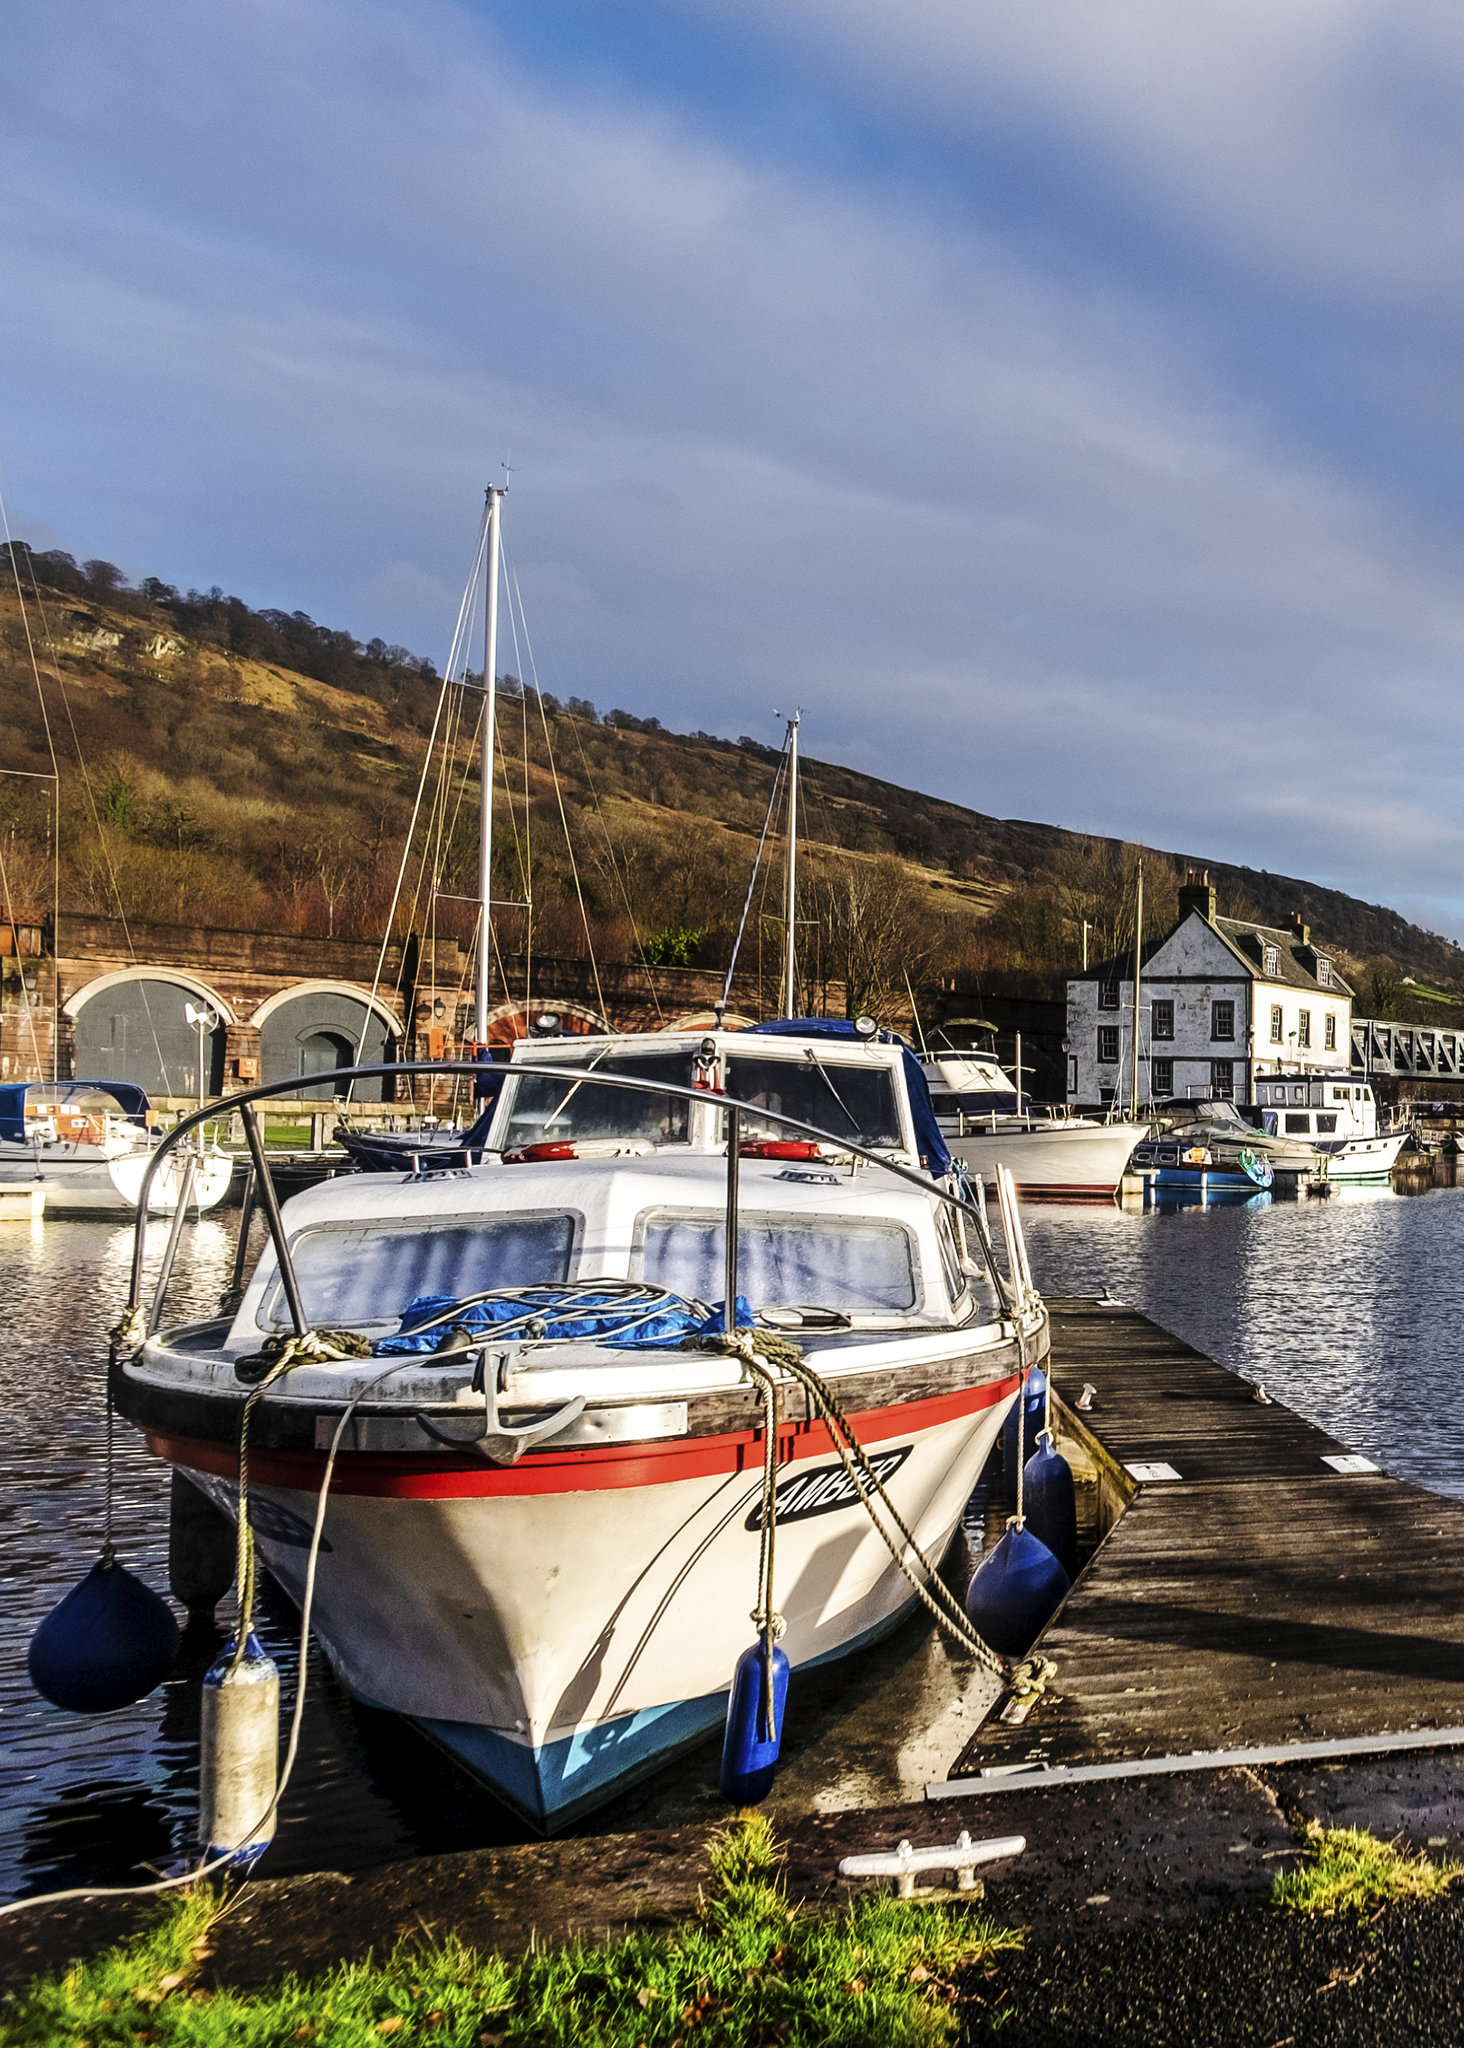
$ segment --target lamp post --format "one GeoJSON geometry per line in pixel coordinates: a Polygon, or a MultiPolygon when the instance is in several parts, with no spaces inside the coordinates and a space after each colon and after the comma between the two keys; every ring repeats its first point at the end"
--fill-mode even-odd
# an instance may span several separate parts
{"type": "Polygon", "coordinates": [[[201,1110],[206,1102],[206,1035],[218,1026],[219,1016],[206,1005],[198,1007],[188,1002],[185,1006],[185,1017],[188,1023],[196,1027],[198,1034],[198,1105],[201,1110]]]}

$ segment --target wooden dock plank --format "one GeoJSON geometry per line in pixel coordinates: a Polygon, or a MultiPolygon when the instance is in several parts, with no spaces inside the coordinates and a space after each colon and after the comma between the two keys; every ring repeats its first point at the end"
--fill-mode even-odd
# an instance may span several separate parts
{"type": "Polygon", "coordinates": [[[1347,1448],[1277,1403],[1259,1407],[1245,1382],[1130,1310],[1063,1302],[1053,1306],[1053,1390],[1071,1405],[1086,1381],[1098,1391],[1084,1423],[1119,1463],[1166,1462],[1181,1472],[1180,1480],[1143,1485],[1084,1570],[1039,1646],[1059,1667],[1050,1695],[1020,1729],[989,1719],[963,1751],[951,1775],[1031,1761],[1087,1764],[1259,1744],[1371,1735],[1423,1726],[1464,1726],[1464,1505],[1380,1473],[1341,1476],[1321,1460],[1347,1448]]]}

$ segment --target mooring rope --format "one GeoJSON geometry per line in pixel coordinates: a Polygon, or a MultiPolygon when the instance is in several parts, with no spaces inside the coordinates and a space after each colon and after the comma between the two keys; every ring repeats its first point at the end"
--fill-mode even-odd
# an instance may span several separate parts
{"type": "Polygon", "coordinates": [[[306,1330],[298,1336],[268,1338],[259,1353],[237,1359],[235,1370],[266,1366],[245,1400],[240,1426],[236,1544],[236,1577],[238,1608],[234,1652],[229,1671],[237,1671],[243,1663],[252,1626],[257,1584],[256,1552],[249,1512],[249,1438],[254,1411],[268,1389],[295,1367],[308,1362],[332,1362],[371,1355],[369,1342],[355,1333],[306,1330]]]}
{"type": "Polygon", "coordinates": [[[776,1475],[778,1439],[778,1396],[776,1383],[770,1371],[761,1376],[764,1411],[764,1445],[763,1490],[758,1577],[758,1603],[750,1617],[761,1632],[763,1643],[763,1692],[764,1740],[773,1741],[775,1733],[775,1714],[773,1656],[774,1645],[786,1628],[784,1618],[774,1608],[774,1584],[776,1541],[776,1475]]]}
{"type": "Polygon", "coordinates": [[[775,1389],[780,1368],[805,1388],[828,1426],[832,1444],[857,1496],[902,1575],[937,1623],[988,1669],[1005,1681],[1010,1665],[980,1637],[893,1504],[832,1390],[788,1340],[749,1330],[691,1339],[690,1346],[737,1356],[750,1376],[775,1389]],[[888,1516],[901,1541],[897,1542],[876,1511],[876,1501],[888,1516]],[[923,1578],[913,1571],[906,1551],[912,1556],[923,1578]]]}

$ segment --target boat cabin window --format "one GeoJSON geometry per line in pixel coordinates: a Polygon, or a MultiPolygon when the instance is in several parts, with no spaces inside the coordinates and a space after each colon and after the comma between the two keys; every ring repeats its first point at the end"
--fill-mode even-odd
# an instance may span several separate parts
{"type": "MultiPolygon", "coordinates": [[[[726,1062],[726,1094],[742,1103],[778,1112],[871,1149],[903,1144],[893,1071],[884,1065],[840,1063],[806,1055],[796,1060],[758,1057],[732,1052],[726,1062]]],[[[772,1124],[762,1125],[755,1117],[743,1115],[742,1131],[772,1137],[797,1136],[772,1124]]]]}
{"type": "MultiPolygon", "coordinates": [[[[886,1313],[912,1309],[917,1297],[913,1250],[907,1231],[895,1224],[754,1214],[742,1217],[738,1231],[738,1292],[757,1310],[775,1307],[814,1306],[852,1313],[886,1313]]],[[[725,1291],[725,1233],[721,1215],[651,1211],[638,1222],[634,1276],[703,1302],[722,1299],[725,1291]]]]}
{"type": "Polygon", "coordinates": [[[1338,1115],[1334,1112],[1325,1114],[1319,1113],[1316,1119],[1316,1128],[1319,1135],[1333,1134],[1337,1131],[1338,1115]]]}
{"type": "MultiPolygon", "coordinates": [[[[510,1110],[502,1141],[505,1151],[540,1142],[563,1142],[606,1137],[648,1140],[658,1144],[688,1142],[690,1106],[686,1099],[586,1082],[576,1078],[514,1077],[511,1070],[506,1086],[510,1110]]],[[[684,1050],[675,1053],[626,1055],[611,1059],[589,1053],[581,1064],[585,1069],[690,1087],[694,1079],[691,1053],[684,1050]]]]}
{"type": "Polygon", "coordinates": [[[1351,1092],[1348,1088],[1338,1088],[1334,1087],[1332,1093],[1333,1102],[1345,1102],[1349,1100],[1351,1092]]]}
{"type": "MultiPolygon", "coordinates": [[[[292,1241],[291,1250],[307,1320],[316,1325],[349,1327],[395,1321],[419,1296],[436,1295],[458,1298],[495,1288],[560,1283],[568,1278],[576,1219],[567,1213],[543,1213],[491,1219],[444,1218],[409,1226],[388,1219],[307,1227],[292,1241]]],[[[277,1276],[256,1318],[263,1327],[282,1327],[289,1322],[282,1286],[277,1276]]]]}
{"type": "Polygon", "coordinates": [[[1307,1135],[1310,1131],[1310,1116],[1306,1113],[1288,1112],[1285,1117],[1285,1129],[1288,1134],[1299,1135],[1307,1135]]]}

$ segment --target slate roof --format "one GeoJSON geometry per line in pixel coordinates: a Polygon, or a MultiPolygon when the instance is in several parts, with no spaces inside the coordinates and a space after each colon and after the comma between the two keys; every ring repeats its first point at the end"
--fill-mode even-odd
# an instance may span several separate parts
{"type": "MultiPolygon", "coordinates": [[[[1326,947],[1302,943],[1296,931],[1250,923],[1246,921],[1218,917],[1206,922],[1251,978],[1290,985],[1305,991],[1352,998],[1355,992],[1333,963],[1330,981],[1324,985],[1317,980],[1316,962],[1319,957],[1331,958],[1326,947]],[[1279,957],[1276,974],[1263,973],[1265,946],[1273,944],[1279,957]]],[[[1076,981],[1131,982],[1135,970],[1132,950],[1068,978],[1076,981]]],[[[1178,924],[1162,937],[1144,942],[1141,955],[1144,969],[1178,928],[1178,924]]],[[[1186,912],[1186,917],[1200,913],[1186,912]]]]}

